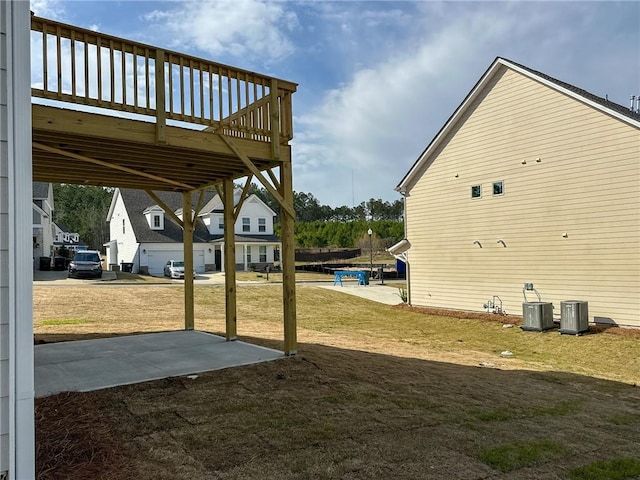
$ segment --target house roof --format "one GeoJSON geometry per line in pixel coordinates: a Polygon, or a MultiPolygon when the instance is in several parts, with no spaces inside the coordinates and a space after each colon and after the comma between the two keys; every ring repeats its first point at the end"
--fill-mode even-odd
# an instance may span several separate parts
{"type": "Polygon", "coordinates": [[[32,195],[34,199],[44,199],[48,198],[49,193],[49,189],[50,183],[46,182],[32,182],[32,188],[33,192],[32,195]]]}
{"type": "Polygon", "coordinates": [[[497,57],[458,107],[418,158],[404,177],[396,187],[395,190],[401,193],[406,193],[415,183],[429,160],[431,154],[440,144],[484,88],[496,74],[504,68],[509,68],[562,93],[631,125],[640,128],[640,113],[634,112],[629,108],[593,94],[567,83],[554,78],[525,66],[501,57],[497,57]]]}
{"type": "Polygon", "coordinates": [[[71,231],[69,228],[69,227],[62,223],[58,222],[54,222],[54,223],[60,231],[68,233],[76,233],[71,231]]]}
{"type": "MultiPolygon", "coordinates": [[[[164,216],[164,230],[152,230],[147,222],[144,212],[157,203],[144,191],[133,189],[117,189],[113,196],[120,194],[126,209],[137,241],[141,243],[174,243],[183,241],[183,229],[168,215],[164,216]]],[[[175,211],[182,208],[182,194],[171,192],[154,192],[169,208],[175,211]]],[[[210,241],[211,237],[205,224],[198,218],[195,223],[194,242],[198,243],[210,241]]],[[[209,201],[213,193],[206,191],[204,202],[209,201]]],[[[197,204],[199,194],[193,194],[193,205],[197,204]]]]}

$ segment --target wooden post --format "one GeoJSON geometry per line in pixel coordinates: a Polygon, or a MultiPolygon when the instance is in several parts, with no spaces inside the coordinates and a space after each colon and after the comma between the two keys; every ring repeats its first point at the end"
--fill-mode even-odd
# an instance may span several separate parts
{"type": "Polygon", "coordinates": [[[191,192],[183,192],[183,213],[182,217],[183,225],[184,265],[184,289],[185,311],[185,330],[194,330],[194,284],[193,273],[194,269],[193,254],[193,245],[194,223],[192,215],[192,199],[191,192]]]}
{"type": "Polygon", "coordinates": [[[165,66],[164,62],[165,56],[164,50],[160,49],[156,49],[155,66],[155,79],[156,107],[156,139],[157,143],[162,144],[166,143],[166,113],[165,90],[165,66]]]}
{"type": "Polygon", "coordinates": [[[223,184],[224,226],[224,259],[225,281],[225,293],[226,337],[227,341],[236,340],[237,334],[236,283],[235,248],[234,195],[234,184],[232,179],[224,179],[223,184]]]}
{"type": "MultiPolygon", "coordinates": [[[[284,325],[284,355],[295,355],[297,351],[296,299],[295,286],[295,254],[294,231],[294,218],[284,207],[281,211],[281,237],[282,245],[281,260],[283,276],[283,303],[284,325]]],[[[280,170],[280,180],[281,194],[285,203],[293,209],[292,165],[289,159],[281,163],[280,170]]]]}

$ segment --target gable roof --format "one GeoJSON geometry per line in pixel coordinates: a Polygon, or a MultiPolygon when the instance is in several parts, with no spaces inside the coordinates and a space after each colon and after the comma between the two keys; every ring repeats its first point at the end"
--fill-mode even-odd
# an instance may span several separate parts
{"type": "MultiPolygon", "coordinates": [[[[215,194],[209,202],[206,202],[199,214],[199,215],[204,216],[213,213],[224,213],[224,208],[223,203],[219,195],[215,194]]],[[[263,206],[272,216],[276,216],[276,214],[260,197],[255,194],[250,194],[244,201],[243,206],[252,203],[257,203],[263,206]]],[[[237,188],[234,192],[234,208],[237,205],[240,199],[235,193],[241,192],[243,190],[237,188]]]]}
{"type": "MultiPolygon", "coordinates": [[[[120,195],[124,204],[137,241],[141,243],[181,243],[183,239],[183,230],[169,215],[165,215],[163,230],[152,230],[143,212],[157,204],[144,190],[128,189],[117,189],[114,193],[114,201],[116,195],[120,195]]],[[[169,208],[175,211],[182,208],[182,194],[173,192],[154,192],[169,208]]],[[[195,220],[194,243],[208,242],[211,237],[205,224],[200,219],[195,220]]],[[[205,191],[205,202],[209,201],[213,193],[205,191]]],[[[197,204],[199,194],[193,194],[193,205],[197,204]]]]}
{"type": "Polygon", "coordinates": [[[395,190],[403,194],[412,188],[419,177],[432,152],[439,146],[473,102],[495,75],[505,67],[517,71],[523,75],[592,107],[633,126],[640,129],[640,114],[633,111],[629,108],[590,93],[584,90],[517,63],[498,56],[478,81],[469,93],[418,158],[404,177],[396,187],[395,190]]]}

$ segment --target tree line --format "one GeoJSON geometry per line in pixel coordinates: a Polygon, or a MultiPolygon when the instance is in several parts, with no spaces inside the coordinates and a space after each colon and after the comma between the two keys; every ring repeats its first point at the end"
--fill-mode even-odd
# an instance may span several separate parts
{"type": "MultiPolygon", "coordinates": [[[[333,208],[327,205],[321,205],[312,193],[294,192],[293,197],[294,209],[296,213],[296,221],[301,222],[342,222],[365,221],[376,221],[385,220],[399,222],[403,220],[404,205],[401,199],[391,202],[372,198],[353,207],[341,206],[333,208]]],[[[280,207],[278,203],[265,188],[251,183],[249,190],[249,194],[255,194],[279,215],[280,207]]]]}
{"type": "Polygon", "coordinates": [[[104,243],[109,240],[109,233],[106,219],[114,189],[107,189],[99,187],[65,184],[53,184],[54,204],[54,221],[65,226],[71,232],[78,233],[81,241],[87,244],[90,249],[101,250],[104,243]]]}
{"type": "MultiPolygon", "coordinates": [[[[375,250],[382,250],[404,238],[404,224],[403,219],[404,205],[401,199],[391,202],[372,198],[354,207],[342,206],[333,208],[327,205],[321,205],[313,194],[293,191],[293,202],[296,215],[296,222],[294,226],[295,244],[299,248],[344,247],[342,248],[357,247],[368,250],[370,241],[375,250]],[[368,235],[368,229],[372,229],[372,239],[368,235]]],[[[279,235],[279,225],[280,205],[265,188],[252,184],[248,192],[255,194],[276,213],[276,234],[279,235]]]]}
{"type": "MultiPolygon", "coordinates": [[[[354,247],[369,248],[368,228],[373,230],[372,240],[375,249],[383,249],[404,238],[403,205],[401,200],[390,202],[372,198],[354,207],[342,206],[334,208],[320,203],[311,193],[293,191],[294,209],[296,213],[296,221],[294,229],[296,246],[300,248],[341,247],[345,248],[354,247]]],[[[102,245],[108,241],[109,233],[106,218],[114,190],[99,187],[64,184],[54,184],[54,220],[80,235],[80,239],[92,249],[102,249],[102,245]]],[[[279,227],[280,206],[265,188],[252,184],[249,190],[250,194],[255,194],[276,213],[276,235],[280,234],[279,227]]]]}

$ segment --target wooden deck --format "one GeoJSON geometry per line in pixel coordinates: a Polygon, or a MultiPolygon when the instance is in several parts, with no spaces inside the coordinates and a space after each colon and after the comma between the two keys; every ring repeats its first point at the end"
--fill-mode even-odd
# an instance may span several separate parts
{"type": "Polygon", "coordinates": [[[216,63],[33,16],[32,21],[32,95],[36,100],[33,106],[33,174],[34,180],[164,190],[187,191],[220,184],[224,178],[239,178],[255,173],[247,159],[260,171],[276,167],[291,160],[289,141],[293,138],[291,97],[297,84],[216,63]]]}
{"type": "MultiPolygon", "coordinates": [[[[234,180],[246,178],[241,205],[252,179],[258,180],[281,205],[284,331],[284,350],[287,355],[296,353],[295,271],[293,232],[294,214],[290,141],[293,137],[292,94],[297,90],[295,83],[89,30],[31,16],[33,180],[46,182],[144,189],[184,229],[184,266],[189,272],[193,265],[193,225],[201,204],[192,205],[193,193],[215,187],[223,200],[225,212],[226,334],[228,341],[236,338],[235,246],[233,228],[240,209],[233,204],[234,180]],[[174,191],[183,194],[183,212],[195,212],[180,219],[166,208],[152,191],[174,191]]],[[[185,278],[185,329],[194,329],[193,279],[185,278]]]]}

